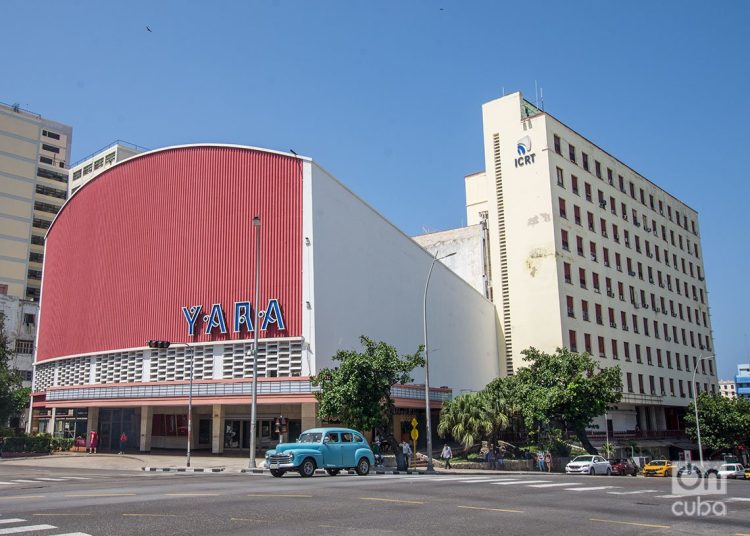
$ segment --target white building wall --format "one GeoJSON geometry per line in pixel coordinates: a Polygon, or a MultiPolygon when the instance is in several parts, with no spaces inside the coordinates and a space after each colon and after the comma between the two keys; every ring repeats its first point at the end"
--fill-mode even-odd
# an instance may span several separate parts
{"type": "MultiPolygon", "coordinates": [[[[312,163],[312,203],[315,301],[312,305],[315,317],[315,344],[312,350],[315,370],[336,365],[330,358],[339,350],[362,348],[358,339],[361,334],[394,345],[400,353],[414,353],[423,342],[422,321],[423,293],[432,257],[428,253],[320,167],[312,163]]],[[[430,382],[432,386],[449,386],[455,391],[480,389],[499,374],[498,357],[498,339],[493,305],[458,276],[438,262],[433,272],[428,297],[428,330],[430,353],[430,382]]],[[[414,383],[421,383],[424,377],[422,368],[414,370],[414,383]]]]}
{"type": "Polygon", "coordinates": [[[23,387],[31,387],[31,381],[30,377],[33,367],[33,355],[36,336],[36,326],[39,309],[38,302],[23,300],[13,296],[0,295],[0,313],[4,318],[4,331],[7,338],[9,348],[14,354],[10,362],[10,368],[21,371],[25,378],[23,382],[23,387]],[[30,321],[33,317],[33,322],[27,322],[28,318],[30,321]]]}

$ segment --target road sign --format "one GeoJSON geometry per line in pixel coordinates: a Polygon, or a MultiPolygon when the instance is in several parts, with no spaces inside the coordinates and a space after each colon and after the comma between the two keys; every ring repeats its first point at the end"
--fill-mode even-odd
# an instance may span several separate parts
{"type": "Polygon", "coordinates": [[[413,441],[416,441],[418,439],[419,435],[419,433],[417,429],[412,429],[411,432],[411,437],[413,441]]]}
{"type": "Polygon", "coordinates": [[[416,418],[412,418],[411,423],[412,427],[415,428],[417,427],[418,421],[417,422],[416,418]]]}

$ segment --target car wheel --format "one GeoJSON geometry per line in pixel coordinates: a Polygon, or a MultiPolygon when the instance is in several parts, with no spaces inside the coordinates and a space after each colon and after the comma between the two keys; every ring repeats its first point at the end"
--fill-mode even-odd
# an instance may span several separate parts
{"type": "Polygon", "coordinates": [[[357,475],[364,476],[369,474],[370,468],[370,464],[367,458],[362,457],[359,461],[356,468],[357,475]]]}
{"type": "Polygon", "coordinates": [[[341,469],[326,469],[327,474],[331,476],[335,476],[339,474],[340,470],[341,469]]]}
{"type": "Polygon", "coordinates": [[[667,478],[671,477],[671,470],[668,470],[664,472],[664,477],[667,478]]]}
{"type": "Polygon", "coordinates": [[[606,474],[607,476],[611,476],[612,472],[613,471],[609,468],[606,469],[606,474]]]}
{"type": "Polygon", "coordinates": [[[592,466],[589,471],[589,475],[595,475],[595,470],[592,466]]]}
{"type": "Polygon", "coordinates": [[[300,475],[305,478],[313,476],[315,471],[316,467],[315,461],[311,458],[306,458],[300,466],[299,471],[300,475]]]}
{"type": "Polygon", "coordinates": [[[637,470],[633,470],[633,471],[631,475],[632,477],[636,477],[637,475],[637,470]]]}
{"type": "Polygon", "coordinates": [[[277,477],[282,477],[285,471],[277,469],[271,469],[270,471],[272,476],[277,477]]]}

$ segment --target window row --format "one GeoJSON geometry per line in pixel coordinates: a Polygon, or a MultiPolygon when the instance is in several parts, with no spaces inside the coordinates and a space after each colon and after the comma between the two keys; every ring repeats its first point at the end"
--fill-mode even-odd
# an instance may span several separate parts
{"type": "MultiPolygon", "coordinates": [[[[636,196],[636,187],[633,181],[628,181],[628,189],[625,188],[625,178],[621,175],[617,175],[617,186],[615,186],[614,173],[611,168],[606,168],[607,182],[614,188],[619,188],[620,192],[630,196],[633,200],[640,201],[643,206],[648,207],[654,212],[658,211],[661,216],[665,216],[671,222],[675,222],[686,231],[692,232],[693,235],[698,236],[695,220],[688,217],[687,213],[683,214],[677,209],[673,211],[671,206],[667,203],[665,212],[665,204],[661,199],[655,200],[654,194],[649,193],[647,197],[643,188],[639,188],[639,196],[636,196]]],[[[578,165],[577,153],[575,145],[568,144],[568,159],[573,163],[578,165]]],[[[585,152],[581,152],[581,165],[585,171],[591,173],[589,157],[585,152]]],[[[563,156],[561,138],[557,135],[553,135],[554,149],[558,155],[563,156]]],[[[594,159],[594,173],[599,180],[604,180],[601,163],[594,159]]]]}
{"type": "MultiPolygon", "coordinates": [[[[670,326],[665,322],[661,322],[643,317],[639,317],[635,314],[629,314],[625,311],[617,311],[611,307],[606,307],[608,315],[605,320],[603,305],[597,303],[593,303],[593,309],[589,305],[589,301],[580,299],[580,317],[583,321],[596,323],[603,326],[608,322],[611,328],[626,331],[633,329],[633,333],[641,335],[638,327],[642,326],[643,335],[647,337],[653,337],[657,339],[663,339],[667,342],[673,342],[705,351],[711,351],[710,337],[699,332],[690,331],[676,326],[670,326]]],[[[579,310],[575,307],[575,299],[571,296],[566,296],[566,311],[569,318],[579,318],[578,314],[579,310]]]]}
{"type": "MultiPolygon", "coordinates": [[[[628,216],[628,206],[624,203],[620,203],[620,213],[624,221],[631,221],[635,227],[640,228],[659,239],[661,230],[661,237],[664,242],[678,248],[689,255],[693,255],[696,259],[700,259],[698,240],[694,241],[680,234],[676,234],[671,228],[668,233],[665,225],[658,226],[655,220],[651,220],[651,227],[644,214],[641,224],[636,209],[631,209],[632,221],[628,216]]],[[[608,202],[604,197],[602,191],[598,189],[598,203],[600,208],[606,212],[608,205],[610,214],[618,215],[616,200],[611,196],[608,202]]],[[[568,219],[566,200],[560,196],[558,200],[560,217],[568,219]]],[[[593,224],[595,217],[592,212],[587,211],[589,228],[593,232],[597,231],[593,224]]],[[[581,226],[580,214],[582,208],[573,203],[574,217],[576,213],[580,216],[575,222],[581,226]]],[[[589,186],[587,183],[586,199],[593,203],[589,186]]],[[[606,220],[599,218],[603,222],[601,231],[606,237],[606,220]]],[[[560,181],[562,170],[558,167],[558,185],[565,187],[560,181]]],[[[579,195],[575,180],[573,193],[579,195]]],[[[623,228],[623,234],[628,237],[629,231],[623,228]]]]}
{"type": "MultiPolygon", "coordinates": [[[[706,295],[702,286],[697,286],[677,277],[657,269],[649,265],[645,265],[626,256],[625,265],[629,276],[636,277],[642,281],[647,277],[650,284],[665,288],[670,292],[689,298],[692,290],[692,299],[705,304],[706,295]]],[[[602,254],[601,259],[604,266],[612,269],[612,262],[614,259],[614,269],[619,272],[623,272],[623,256],[616,250],[612,256],[608,247],[601,247],[602,254]]],[[[594,241],[588,241],[588,256],[592,262],[599,262],[599,247],[594,241]]],[[[561,248],[565,251],[570,252],[571,248],[569,232],[561,228],[561,248]]],[[[584,238],[576,234],[576,252],[581,257],[587,257],[584,238]]],[[[699,269],[698,280],[703,282],[704,278],[699,269]]],[[[688,273],[694,271],[691,263],[688,273]]]]}

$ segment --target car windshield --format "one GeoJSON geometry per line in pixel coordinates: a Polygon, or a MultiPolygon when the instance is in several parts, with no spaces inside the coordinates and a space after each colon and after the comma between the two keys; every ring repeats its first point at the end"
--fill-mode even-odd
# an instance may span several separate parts
{"type": "Polygon", "coordinates": [[[298,442],[303,443],[320,443],[322,438],[322,433],[318,432],[311,432],[309,433],[304,433],[299,436],[298,442]]]}
{"type": "Polygon", "coordinates": [[[572,461],[575,462],[592,462],[593,460],[593,456],[578,456],[572,461]]]}
{"type": "Polygon", "coordinates": [[[656,466],[662,466],[666,465],[666,461],[662,460],[658,460],[657,461],[653,461],[649,464],[651,465],[656,466]]]}

